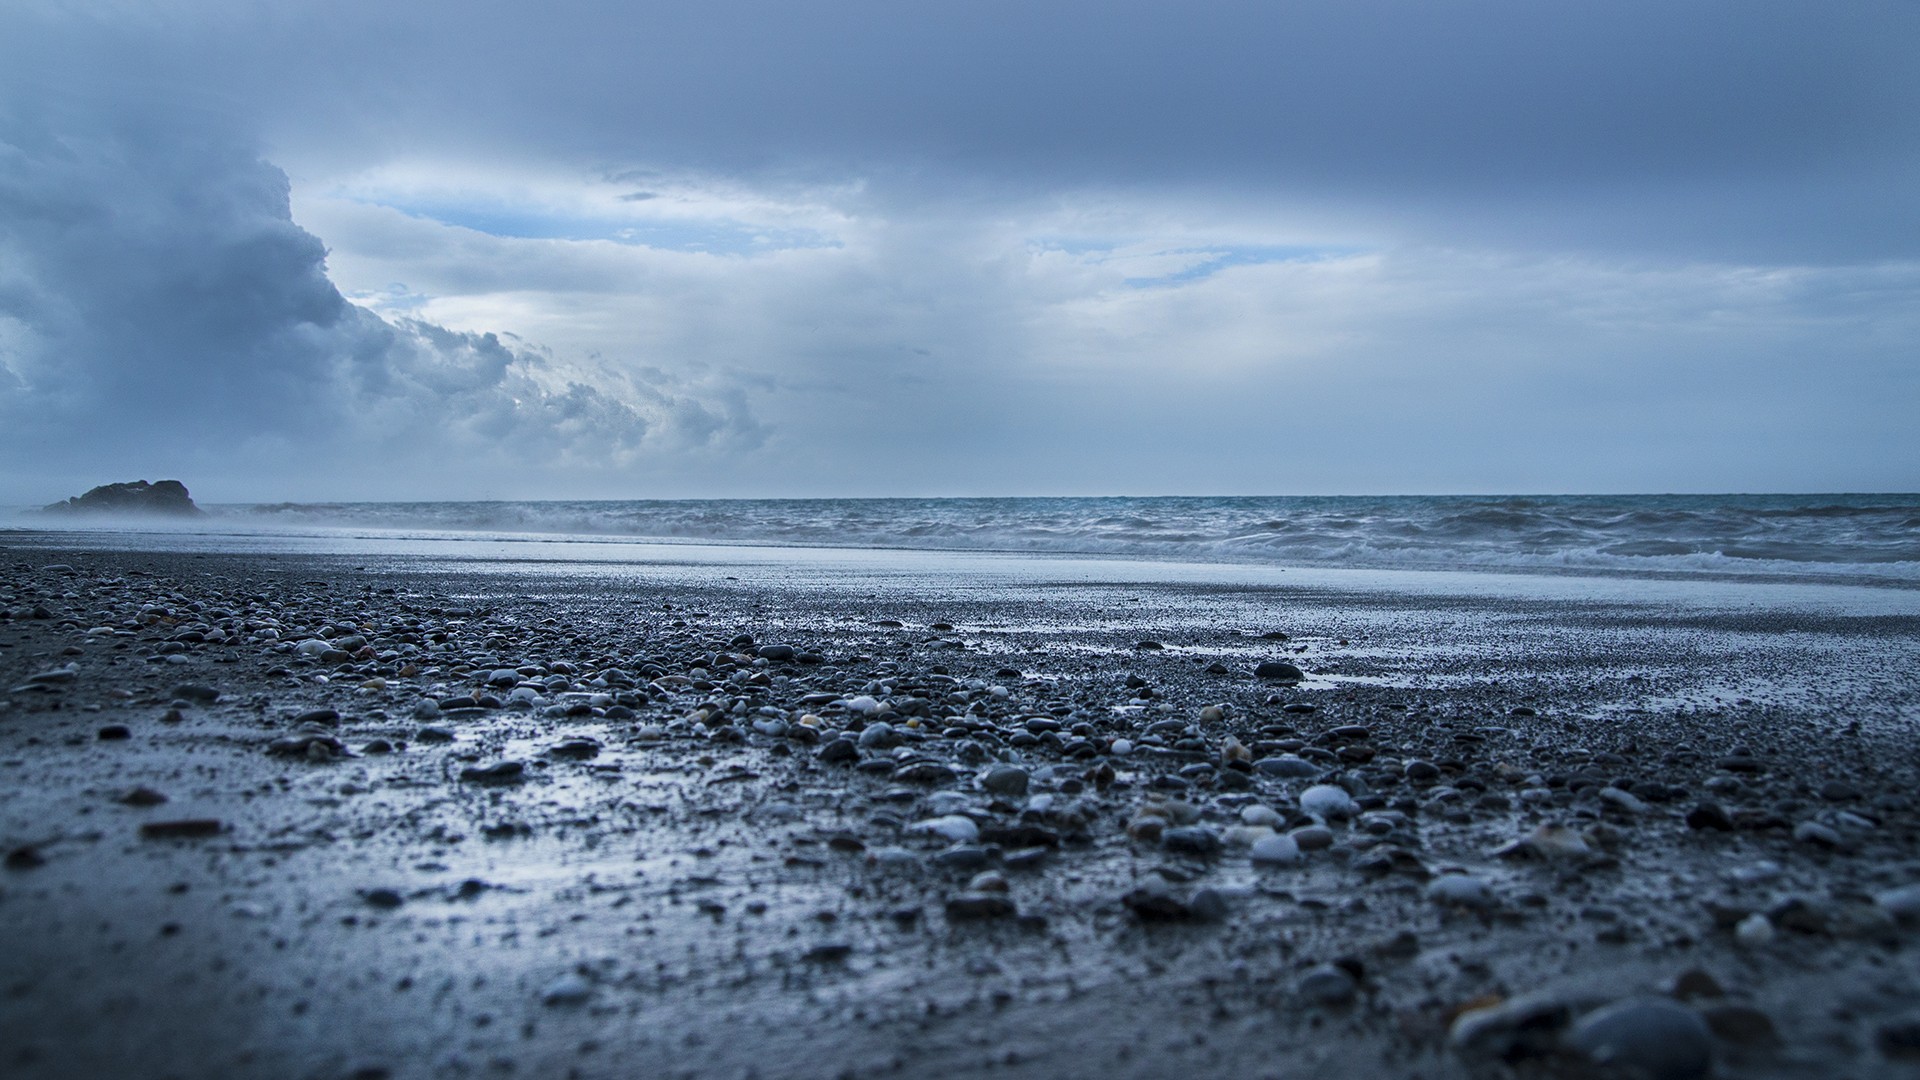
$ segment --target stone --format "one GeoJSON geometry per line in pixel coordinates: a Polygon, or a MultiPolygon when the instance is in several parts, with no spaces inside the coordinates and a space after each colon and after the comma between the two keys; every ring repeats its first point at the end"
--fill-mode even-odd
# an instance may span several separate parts
{"type": "Polygon", "coordinates": [[[1667,998],[1634,998],[1607,1005],[1579,1019],[1565,1037],[1567,1047],[1593,1062],[1641,1080],[1695,1080],[1709,1075],[1713,1067],[1714,1047],[1711,1029],[1697,1011],[1667,998]]]}
{"type": "Polygon", "coordinates": [[[1253,842],[1250,851],[1250,858],[1254,863],[1272,866],[1290,866],[1299,864],[1303,857],[1299,844],[1293,837],[1284,835],[1269,835],[1253,842]]]}
{"type": "Polygon", "coordinates": [[[1687,826],[1695,830],[1711,830],[1729,832],[1734,829],[1733,819],[1722,806],[1714,802],[1701,802],[1687,812],[1684,819],[1687,826]]]}
{"type": "Polygon", "coordinates": [[[985,893],[966,893],[947,899],[945,906],[947,918],[952,921],[973,921],[1005,918],[1017,914],[1017,905],[1004,893],[989,892],[985,893]]]}
{"type": "Polygon", "coordinates": [[[524,763],[516,760],[505,760],[486,766],[469,767],[462,770],[460,776],[463,781],[486,785],[500,785],[521,783],[525,778],[526,769],[524,763]]]}
{"type": "Polygon", "coordinates": [[[1330,848],[1336,840],[1332,830],[1323,825],[1316,824],[1302,827],[1292,830],[1287,834],[1304,851],[1324,850],[1330,848]]]}
{"type": "Polygon", "coordinates": [[[1258,678],[1271,680],[1297,682],[1305,679],[1305,673],[1297,666],[1291,662],[1279,660],[1268,660],[1257,665],[1254,673],[1258,678]]]}
{"type": "Polygon", "coordinates": [[[1002,764],[989,767],[979,778],[980,788],[999,795],[1015,796],[1025,795],[1029,787],[1030,778],[1027,770],[1015,766],[1002,764]]]}
{"type": "Polygon", "coordinates": [[[1301,997],[1313,1004],[1325,1006],[1340,1006],[1350,1004],[1357,995],[1358,985],[1352,974],[1342,967],[1332,964],[1323,964],[1311,969],[1300,981],[1296,990],[1301,997]]]}
{"type": "Polygon", "coordinates": [[[1525,836],[1494,849],[1490,854],[1503,858],[1527,858],[1549,860],[1583,858],[1594,853],[1582,834],[1563,826],[1543,823],[1525,836]]]}
{"type": "Polygon", "coordinates": [[[1751,1006],[1734,1003],[1716,1003],[1701,1009],[1701,1016],[1714,1035],[1738,1045],[1748,1046],[1778,1043],[1778,1034],[1770,1018],[1763,1012],[1751,1006]]]}
{"type": "Polygon", "coordinates": [[[1559,1049],[1559,1035],[1572,1020],[1573,1007],[1568,1001],[1554,994],[1539,993],[1462,1009],[1449,1028],[1448,1043],[1457,1054],[1471,1059],[1512,1063],[1553,1054],[1559,1049]]]}
{"type": "Polygon", "coordinates": [[[1875,902],[1896,920],[1909,921],[1920,919],[1920,884],[1914,884],[1883,891],[1875,895],[1875,902]]]}
{"type": "Polygon", "coordinates": [[[1283,754],[1253,761],[1252,768],[1265,775],[1282,778],[1299,778],[1314,777],[1326,770],[1322,767],[1293,754],[1283,754]]]}
{"type": "Polygon", "coordinates": [[[1427,885],[1426,894],[1429,899],[1444,906],[1484,909],[1493,907],[1494,899],[1488,884],[1484,879],[1470,875],[1450,874],[1436,878],[1427,885]]]}
{"type": "Polygon", "coordinates": [[[842,737],[825,743],[815,753],[816,759],[824,763],[834,763],[857,760],[860,752],[854,739],[842,737]]]}
{"type": "Polygon", "coordinates": [[[556,978],[543,987],[540,993],[541,1004],[551,1007],[577,1006],[585,1003],[592,996],[592,984],[576,972],[570,972],[556,978]]]}
{"type": "Polygon", "coordinates": [[[877,722],[868,725],[858,736],[857,744],[860,749],[871,750],[886,750],[900,745],[903,739],[890,723],[877,722]]]}
{"type": "Polygon", "coordinates": [[[1322,784],[1307,788],[1299,797],[1299,805],[1302,812],[1316,817],[1324,821],[1333,820],[1344,820],[1353,816],[1357,809],[1353,799],[1344,789],[1334,785],[1322,784]]]}
{"type": "Polygon", "coordinates": [[[923,820],[908,826],[906,831],[912,834],[937,836],[955,844],[971,844],[979,838],[980,833],[979,826],[968,816],[954,814],[923,820]]]}
{"type": "Polygon", "coordinates": [[[220,820],[209,818],[183,819],[143,823],[140,828],[140,836],[145,839],[188,839],[215,836],[222,832],[224,827],[220,820]]]}
{"type": "Polygon", "coordinates": [[[1164,829],[1161,836],[1161,844],[1170,851],[1200,856],[1209,856],[1217,853],[1223,845],[1219,835],[1207,826],[1192,825],[1164,829]]]}

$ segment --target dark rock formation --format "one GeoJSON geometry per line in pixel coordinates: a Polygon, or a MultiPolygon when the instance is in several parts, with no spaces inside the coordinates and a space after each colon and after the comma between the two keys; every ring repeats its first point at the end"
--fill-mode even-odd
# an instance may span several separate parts
{"type": "Polygon", "coordinates": [[[60,514],[130,514],[187,517],[202,516],[205,512],[193,503],[187,488],[178,480],[164,480],[153,483],[141,481],[98,486],[81,495],[45,507],[45,512],[60,514]]]}

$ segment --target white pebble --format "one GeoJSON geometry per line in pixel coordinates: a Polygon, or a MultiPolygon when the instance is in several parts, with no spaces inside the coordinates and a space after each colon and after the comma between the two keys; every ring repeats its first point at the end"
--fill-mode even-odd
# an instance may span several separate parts
{"type": "Polygon", "coordinates": [[[1244,807],[1240,815],[1243,823],[1249,826],[1264,826],[1270,828],[1277,828],[1285,821],[1278,812],[1269,807],[1257,804],[1244,807]]]}
{"type": "Polygon", "coordinates": [[[1735,933],[1736,940],[1743,946],[1752,947],[1762,946],[1774,940],[1775,932],[1769,919],[1763,914],[1756,913],[1745,918],[1736,926],[1735,933]]]}
{"type": "Polygon", "coordinates": [[[1342,788],[1332,785],[1315,785],[1305,790],[1299,797],[1299,804],[1302,812],[1327,820],[1337,820],[1349,818],[1354,814],[1356,807],[1350,795],[1342,788]]]}
{"type": "Polygon", "coordinates": [[[954,843],[970,843],[979,837],[979,828],[973,820],[961,815],[947,815],[917,822],[907,828],[908,833],[935,835],[946,839],[954,843]]]}
{"type": "Polygon", "coordinates": [[[1255,842],[1252,846],[1250,854],[1253,862],[1274,865],[1295,865],[1301,861],[1301,852],[1298,844],[1291,836],[1277,835],[1269,835],[1255,842]]]}

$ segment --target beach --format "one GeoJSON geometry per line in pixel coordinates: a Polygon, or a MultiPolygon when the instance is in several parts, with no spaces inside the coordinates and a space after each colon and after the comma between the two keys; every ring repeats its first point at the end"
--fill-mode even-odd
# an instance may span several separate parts
{"type": "Polygon", "coordinates": [[[539,1077],[1196,1076],[1901,1076],[1920,1055],[1920,919],[1919,591],[1908,586],[1687,576],[1254,566],[1022,553],[395,539],[368,530],[313,539],[20,530],[0,535],[0,931],[0,1068],[15,1076],[539,1077]]]}

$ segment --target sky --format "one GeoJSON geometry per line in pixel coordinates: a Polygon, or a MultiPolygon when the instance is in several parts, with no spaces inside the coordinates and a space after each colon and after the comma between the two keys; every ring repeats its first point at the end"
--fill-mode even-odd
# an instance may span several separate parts
{"type": "Polygon", "coordinates": [[[0,504],[46,503],[111,480],[181,478],[201,501],[980,495],[1920,491],[1920,4],[1485,0],[794,2],[11,0],[0,8],[0,504]]]}

